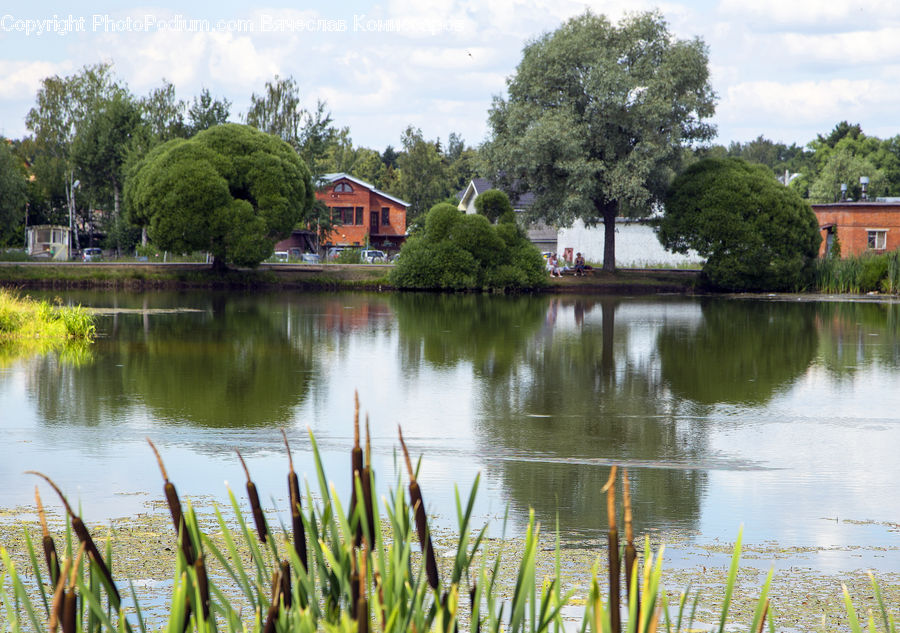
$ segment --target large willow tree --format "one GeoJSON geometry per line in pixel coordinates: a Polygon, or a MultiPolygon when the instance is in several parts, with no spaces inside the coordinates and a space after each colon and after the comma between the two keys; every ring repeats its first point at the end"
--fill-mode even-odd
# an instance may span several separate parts
{"type": "Polygon", "coordinates": [[[486,146],[486,156],[496,179],[510,187],[536,194],[530,215],[548,222],[567,225],[579,217],[589,226],[602,221],[605,227],[604,270],[615,270],[614,218],[624,209],[634,214],[647,213],[662,195],[686,143],[711,138],[714,128],[703,121],[714,114],[714,95],[709,82],[707,51],[703,41],[674,39],[662,17],[655,12],[630,15],[614,26],[605,17],[586,12],[527,45],[515,74],[508,81],[508,99],[495,98],[490,113],[492,136],[486,146]]]}
{"type": "Polygon", "coordinates": [[[274,241],[290,234],[295,225],[308,216],[314,202],[314,191],[309,170],[290,145],[279,138],[244,125],[224,124],[201,132],[189,140],[175,139],[156,147],[130,169],[125,191],[126,202],[136,224],[148,226],[149,236],[157,247],[174,252],[207,251],[213,255],[214,268],[223,268],[228,263],[253,266],[272,254],[274,241]]]}

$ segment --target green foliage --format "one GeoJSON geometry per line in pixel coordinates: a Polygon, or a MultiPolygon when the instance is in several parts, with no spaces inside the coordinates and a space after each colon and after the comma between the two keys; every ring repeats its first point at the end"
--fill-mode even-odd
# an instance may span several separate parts
{"type": "Polygon", "coordinates": [[[407,217],[410,221],[423,213],[447,194],[447,185],[441,156],[434,142],[425,139],[421,130],[410,125],[403,133],[401,139],[404,151],[396,158],[399,169],[399,181],[396,186],[397,194],[411,204],[407,211],[407,217]]]}
{"type": "MultiPolygon", "coordinates": [[[[711,137],[714,128],[703,122],[714,114],[714,95],[709,80],[706,46],[699,40],[678,40],[671,35],[664,19],[657,13],[630,14],[617,25],[588,11],[529,44],[508,86],[508,100],[496,98],[488,115],[493,134],[484,151],[492,177],[506,188],[514,183],[537,194],[530,213],[550,224],[569,225],[578,217],[590,225],[602,220],[610,230],[619,211],[644,215],[662,195],[687,143],[711,137]]],[[[604,268],[611,270],[616,267],[612,229],[604,256],[604,268]]]]}
{"type": "Polygon", "coordinates": [[[900,290],[900,250],[884,254],[866,253],[861,255],[842,258],[827,257],[817,263],[815,274],[815,287],[822,292],[859,294],[870,292],[883,292],[895,294],[900,290]]]}
{"type": "Polygon", "coordinates": [[[543,260],[536,247],[528,241],[523,231],[515,223],[492,226],[485,216],[463,214],[450,203],[438,203],[425,216],[424,230],[410,237],[403,246],[400,259],[390,276],[391,283],[401,288],[462,290],[473,289],[521,289],[537,287],[546,282],[543,260]]]}
{"type": "Polygon", "coordinates": [[[0,246],[15,244],[21,246],[24,239],[23,227],[24,223],[25,206],[27,199],[27,190],[25,174],[20,160],[16,157],[6,140],[0,137],[0,246]]]}
{"type": "Polygon", "coordinates": [[[189,137],[202,131],[227,122],[230,115],[231,102],[225,98],[220,100],[214,99],[207,88],[203,88],[199,97],[195,97],[187,112],[189,137]]]}
{"type": "Polygon", "coordinates": [[[506,193],[497,189],[490,189],[478,195],[474,202],[475,207],[478,213],[484,216],[492,222],[495,222],[508,213],[513,211],[512,205],[506,193]]]}
{"type": "Polygon", "coordinates": [[[201,250],[209,251],[215,258],[214,265],[220,267],[227,263],[254,266],[271,255],[275,241],[289,234],[296,224],[306,217],[313,205],[314,192],[309,171],[289,145],[273,136],[239,124],[227,124],[210,128],[188,140],[176,139],[156,147],[131,168],[126,184],[125,197],[137,223],[148,227],[149,235],[158,248],[179,253],[201,250]]]}
{"type": "Polygon", "coordinates": [[[713,286],[723,289],[742,291],[783,291],[801,289],[811,283],[820,240],[817,220],[808,204],[794,192],[777,182],[767,168],[738,159],[706,159],[693,164],[673,182],[664,217],[658,229],[659,241],[669,250],[682,253],[692,249],[707,259],[703,272],[713,286]]]}
{"type": "Polygon", "coordinates": [[[360,264],[360,249],[348,248],[339,252],[337,256],[332,260],[334,263],[345,264],[360,264]]]}

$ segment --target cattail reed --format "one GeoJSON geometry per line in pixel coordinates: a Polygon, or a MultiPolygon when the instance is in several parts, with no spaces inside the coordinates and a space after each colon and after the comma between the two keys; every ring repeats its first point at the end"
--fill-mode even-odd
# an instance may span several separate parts
{"type": "Polygon", "coordinates": [[[289,495],[291,507],[292,527],[294,539],[294,545],[299,559],[305,571],[308,563],[305,530],[301,514],[302,508],[299,480],[293,466],[292,456],[285,429],[281,429],[284,440],[288,456],[289,464],[289,473],[288,477],[289,491],[289,495]]]}
{"type": "Polygon", "coordinates": [[[602,490],[607,495],[608,535],[609,581],[609,605],[611,633],[620,633],[620,577],[619,542],[616,524],[615,503],[615,482],[617,470],[617,466],[612,466],[609,479],[602,490]]]}
{"type": "Polygon", "coordinates": [[[77,607],[76,580],[81,561],[86,548],[85,542],[82,542],[71,570],[68,587],[63,598],[63,612],[62,623],[63,633],[76,633],[77,607]]]}
{"type": "Polygon", "coordinates": [[[366,436],[365,459],[365,465],[362,471],[361,480],[361,484],[364,500],[364,505],[369,532],[368,539],[370,548],[374,547],[375,531],[374,523],[375,518],[371,485],[372,478],[371,447],[369,423],[369,419],[367,414],[366,419],[366,436]]]}
{"type": "Polygon", "coordinates": [[[56,633],[60,622],[63,616],[63,607],[65,595],[66,582],[72,561],[67,558],[64,563],[63,567],[55,584],[55,588],[51,606],[51,611],[48,626],[49,633],[56,633]]]}
{"type": "Polygon", "coordinates": [[[183,515],[181,503],[174,485],[170,482],[160,454],[155,445],[149,438],[146,438],[148,443],[155,454],[160,470],[164,480],[164,493],[170,512],[182,552],[188,565],[193,565],[195,561],[195,555],[191,537],[189,532],[183,515]]]}
{"type": "Polygon", "coordinates": [[[258,533],[260,542],[265,543],[267,538],[268,533],[264,515],[261,507],[257,490],[252,480],[247,466],[240,452],[236,448],[236,452],[246,475],[247,480],[246,487],[254,520],[258,533]]]}
{"type": "Polygon", "coordinates": [[[409,479],[410,506],[413,508],[417,532],[419,538],[423,559],[425,563],[427,580],[432,589],[437,590],[439,586],[439,580],[438,571],[430,534],[428,530],[426,513],[422,496],[415,474],[409,454],[402,435],[402,428],[398,427],[400,441],[408,471],[409,479]]]}
{"type": "Polygon", "coordinates": [[[361,554],[359,580],[357,592],[358,596],[355,609],[356,613],[357,627],[358,633],[368,633],[369,625],[369,617],[368,602],[366,593],[367,579],[367,554],[366,547],[363,546],[361,554]]]}
{"type": "Polygon", "coordinates": [[[761,633],[763,632],[766,619],[769,607],[770,599],[766,598],[756,632],[754,633],[761,633]]]}
{"type": "Polygon", "coordinates": [[[275,625],[280,608],[282,589],[282,569],[279,565],[279,569],[273,573],[271,586],[272,594],[271,603],[267,613],[267,617],[263,629],[264,633],[274,633],[275,629],[275,625]]]}
{"type": "Polygon", "coordinates": [[[210,611],[210,596],[209,591],[208,576],[203,555],[201,553],[197,558],[193,565],[195,570],[198,588],[200,594],[202,613],[205,621],[209,621],[210,611]]]}
{"type": "Polygon", "coordinates": [[[108,583],[109,595],[115,609],[119,608],[121,601],[120,595],[110,572],[106,564],[81,518],[75,514],[62,492],[50,478],[38,471],[26,471],[26,473],[36,475],[44,479],[51,486],[61,499],[71,520],[72,528],[79,540],[84,546],[89,556],[108,583]]]}
{"type": "Polygon", "coordinates": [[[638,587],[635,592],[636,608],[635,613],[640,613],[640,587],[637,560],[637,553],[634,545],[633,524],[633,519],[630,492],[630,486],[627,469],[623,469],[623,499],[626,542],[624,555],[626,587],[626,594],[630,605],[632,586],[633,582],[638,587]]]}
{"type": "MultiPolygon", "coordinates": [[[[364,465],[362,449],[360,445],[359,412],[359,405],[358,392],[354,392],[354,445],[351,452],[351,497],[349,509],[349,515],[352,521],[357,505],[357,497],[356,482],[358,476],[362,482],[362,474],[364,465]]],[[[356,530],[354,540],[354,547],[359,547],[362,540],[362,521],[358,521],[356,525],[356,530]]]]}
{"type": "Polygon", "coordinates": [[[357,619],[357,609],[359,598],[360,575],[359,575],[355,551],[355,549],[350,558],[351,571],[350,572],[350,589],[351,593],[349,605],[348,604],[349,614],[352,619],[357,619]]]}
{"type": "Polygon", "coordinates": [[[45,514],[38,488],[39,487],[35,486],[35,496],[42,532],[42,543],[51,584],[55,586],[58,582],[60,571],[57,553],[54,540],[49,532],[45,514]]]}
{"type": "MultiPolygon", "coordinates": [[[[470,605],[473,615],[475,610],[475,604],[477,593],[477,582],[474,582],[469,589],[470,605]]],[[[480,618],[474,622],[474,633],[480,633],[480,618]]]]}
{"type": "Polygon", "coordinates": [[[281,560],[280,567],[281,576],[280,580],[281,584],[280,590],[284,603],[286,609],[290,608],[292,604],[292,588],[290,568],[289,562],[286,560],[281,560]]]}

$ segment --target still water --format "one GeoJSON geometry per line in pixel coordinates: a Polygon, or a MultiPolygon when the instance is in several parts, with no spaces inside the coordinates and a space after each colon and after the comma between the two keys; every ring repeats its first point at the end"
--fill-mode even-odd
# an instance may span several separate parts
{"type": "Polygon", "coordinates": [[[370,421],[375,469],[384,488],[397,479],[397,426],[401,424],[411,452],[422,457],[420,482],[431,512],[447,527],[455,522],[454,482],[466,493],[478,473],[482,473],[476,514],[497,527],[508,508],[511,531],[521,529],[531,506],[547,529],[558,519],[567,543],[592,543],[605,531],[605,506],[600,491],[613,463],[629,467],[638,533],[689,535],[694,543],[731,542],[742,524],[746,542],[819,550],[814,565],[830,570],[897,565],[872,552],[900,546],[900,304],[775,299],[576,297],[517,297],[348,294],[70,293],[62,300],[99,308],[99,338],[88,357],[50,355],[9,361],[0,370],[0,420],[6,451],[0,463],[0,508],[30,505],[36,480],[22,471],[35,468],[55,478],[91,521],[129,515],[161,497],[161,479],[145,437],[155,440],[181,493],[223,501],[228,480],[241,493],[244,479],[233,449],[243,453],[264,499],[284,507],[286,463],[279,427],[288,429],[297,470],[317,488],[307,426],[319,442],[329,479],[343,495],[348,489],[354,389],[370,421]]]}

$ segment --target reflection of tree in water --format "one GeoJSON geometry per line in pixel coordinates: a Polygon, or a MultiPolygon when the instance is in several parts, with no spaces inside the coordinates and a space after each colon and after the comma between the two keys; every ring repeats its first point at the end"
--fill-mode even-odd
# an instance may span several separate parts
{"type": "Polygon", "coordinates": [[[895,369],[900,365],[900,304],[890,303],[848,302],[826,302],[817,304],[816,323],[821,335],[819,341],[819,354],[826,368],[838,377],[852,377],[868,366],[879,365],[895,369]]]}
{"type": "Polygon", "coordinates": [[[706,440],[701,423],[676,419],[658,374],[650,365],[646,354],[630,354],[627,326],[616,327],[615,317],[620,299],[604,298],[595,301],[551,299],[547,314],[557,311],[559,321],[574,317],[575,329],[555,328],[550,335],[520,340],[520,363],[508,374],[491,377],[483,388],[482,419],[476,427],[482,438],[485,459],[496,460],[513,508],[523,512],[533,506],[544,524],[552,525],[558,512],[565,532],[596,534],[606,527],[605,503],[600,490],[609,475],[608,463],[633,463],[630,470],[637,528],[644,530],[654,527],[692,527],[696,522],[707,473],[691,468],[705,456],[706,440]]]}
{"type": "Polygon", "coordinates": [[[217,295],[208,302],[206,311],[177,314],[122,314],[104,318],[114,321],[103,326],[113,334],[97,342],[97,363],[76,369],[60,366],[50,358],[34,367],[30,385],[42,417],[49,422],[92,425],[103,422],[117,422],[136,405],[143,405],[161,420],[217,427],[235,427],[284,424],[307,391],[313,360],[312,345],[299,345],[295,342],[312,339],[312,320],[288,317],[285,303],[273,298],[228,299],[217,295]]]}
{"type": "Polygon", "coordinates": [[[698,328],[664,327],[657,339],[663,379],[675,395],[702,404],[730,403],[759,404],[767,402],[778,389],[788,386],[808,368],[816,351],[818,337],[815,327],[815,306],[807,302],[784,302],[719,300],[713,299],[702,303],[703,320],[698,328]]]}
{"type": "Polygon", "coordinates": [[[400,353],[406,367],[418,367],[424,362],[437,367],[452,367],[461,362],[469,362],[479,376],[503,375],[515,369],[524,344],[542,324],[546,313],[546,300],[531,296],[503,297],[472,294],[460,295],[452,294],[404,293],[393,296],[391,304],[396,315],[400,339],[400,353]]]}

